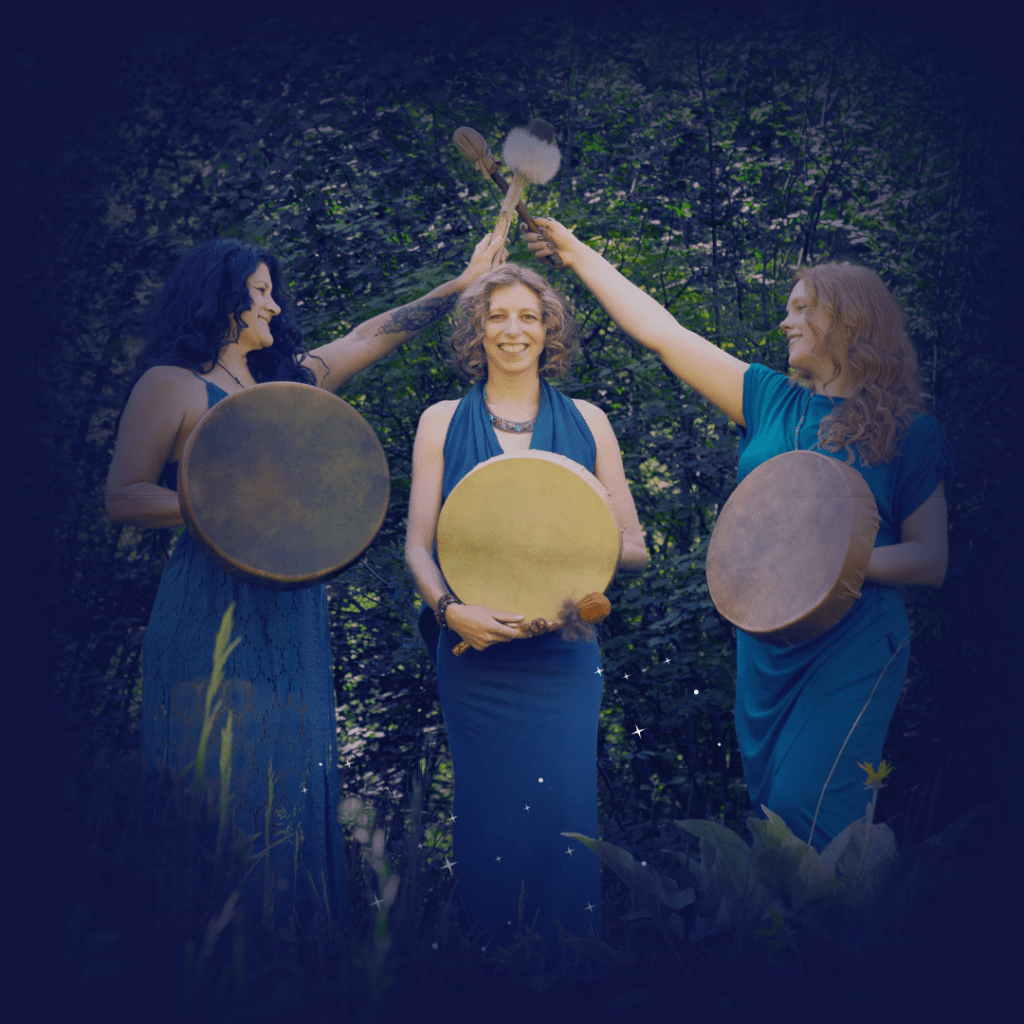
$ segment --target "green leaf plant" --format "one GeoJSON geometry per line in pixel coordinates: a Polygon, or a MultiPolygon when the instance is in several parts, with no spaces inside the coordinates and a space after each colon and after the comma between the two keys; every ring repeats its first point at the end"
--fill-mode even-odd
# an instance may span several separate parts
{"type": "MultiPolygon", "coordinates": [[[[698,942],[714,934],[730,934],[739,956],[753,938],[766,952],[777,953],[790,946],[799,957],[788,924],[797,922],[812,933],[820,931],[822,919],[833,909],[850,910],[863,916],[883,893],[897,863],[896,839],[888,825],[873,823],[874,803],[881,780],[892,770],[883,763],[877,774],[869,765],[867,786],[875,791],[864,817],[849,825],[820,852],[794,834],[781,817],[763,805],[764,818],[747,821],[753,840],[749,846],[738,834],[716,821],[693,819],[675,821],[680,831],[699,840],[697,857],[683,850],[663,850],[682,864],[701,890],[699,901],[693,888],[682,888],[675,880],[636,861],[631,854],[615,844],[574,833],[562,833],[585,844],[625,883],[633,898],[633,908],[623,916],[628,920],[649,919],[661,934],[698,942]],[[693,928],[688,930],[678,911],[693,906],[693,928]]],[[[612,967],[624,967],[629,961],[624,953],[592,936],[588,939],[569,939],[568,944],[612,967]]]]}

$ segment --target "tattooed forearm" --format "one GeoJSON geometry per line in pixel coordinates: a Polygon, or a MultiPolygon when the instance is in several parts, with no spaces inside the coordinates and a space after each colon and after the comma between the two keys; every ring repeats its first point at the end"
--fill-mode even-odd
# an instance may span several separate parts
{"type": "Polygon", "coordinates": [[[431,325],[453,309],[458,299],[458,294],[453,293],[446,296],[429,299],[421,299],[393,311],[377,330],[375,335],[410,333],[419,331],[431,325]]]}

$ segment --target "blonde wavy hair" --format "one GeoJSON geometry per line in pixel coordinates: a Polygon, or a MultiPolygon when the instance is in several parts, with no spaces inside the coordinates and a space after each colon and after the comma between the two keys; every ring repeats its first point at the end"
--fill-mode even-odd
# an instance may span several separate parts
{"type": "Polygon", "coordinates": [[[487,359],[483,342],[486,319],[490,311],[491,294],[498,288],[521,284],[529,288],[538,296],[543,324],[546,328],[545,347],[539,362],[539,371],[542,376],[556,378],[564,375],[578,349],[576,321],[561,296],[536,272],[512,263],[507,263],[477,278],[462,294],[456,310],[456,327],[449,339],[454,364],[461,373],[476,379],[487,379],[487,359]]]}
{"type": "MultiPolygon", "coordinates": [[[[849,263],[826,263],[801,269],[793,280],[790,287],[803,280],[810,293],[812,311],[818,310],[828,325],[824,335],[812,328],[834,369],[833,381],[841,374],[840,352],[844,350],[855,388],[841,407],[821,420],[818,436],[819,448],[833,453],[845,448],[847,464],[854,461],[854,447],[867,464],[891,462],[915,415],[925,408],[915,351],[905,331],[901,309],[879,276],[868,268],[849,263]]],[[[812,377],[809,372],[793,369],[790,383],[808,385],[812,377]]]]}

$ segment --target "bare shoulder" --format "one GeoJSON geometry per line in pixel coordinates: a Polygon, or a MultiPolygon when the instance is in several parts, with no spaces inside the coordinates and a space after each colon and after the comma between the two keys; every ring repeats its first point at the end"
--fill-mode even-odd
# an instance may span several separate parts
{"type": "Polygon", "coordinates": [[[592,430],[610,430],[610,424],[607,416],[602,409],[590,402],[580,399],[572,399],[576,407],[592,430]]]}
{"type": "Polygon", "coordinates": [[[133,388],[132,394],[147,398],[161,398],[166,399],[178,395],[186,403],[196,397],[205,397],[205,389],[203,383],[190,371],[182,367],[162,365],[152,367],[145,371],[133,388]]]}
{"type": "Polygon", "coordinates": [[[419,430],[433,435],[439,432],[443,436],[449,425],[460,400],[444,400],[426,408],[421,415],[419,422],[419,430]]]}
{"type": "Polygon", "coordinates": [[[187,369],[173,366],[156,366],[147,370],[132,389],[122,421],[122,429],[135,434],[169,434],[175,438],[172,457],[177,457],[186,438],[208,409],[208,399],[204,383],[187,369]]]}

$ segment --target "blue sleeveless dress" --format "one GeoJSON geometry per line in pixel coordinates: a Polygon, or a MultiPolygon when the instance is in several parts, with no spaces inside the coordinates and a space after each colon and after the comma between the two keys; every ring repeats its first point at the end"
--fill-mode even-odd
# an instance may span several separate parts
{"type": "MultiPolygon", "coordinates": [[[[735,721],[748,791],[755,812],[760,816],[762,804],[780,815],[798,838],[807,840],[820,801],[812,842],[819,851],[846,826],[864,815],[869,796],[858,761],[879,765],[886,732],[901,691],[909,660],[909,623],[898,589],[865,580],[860,598],[839,622],[819,638],[791,647],[774,647],[737,630],[738,662],[735,721]],[[836,759],[855,721],[857,725],[836,765],[836,759]]],[[[794,432],[806,407],[808,413],[801,429],[800,448],[806,450],[815,443],[820,422],[842,399],[831,399],[788,384],[787,376],[755,363],[744,374],[743,411],[746,426],[740,429],[738,481],[763,462],[794,447],[794,432]]],[[[919,508],[943,479],[950,494],[952,455],[942,431],[934,417],[923,414],[915,419],[892,462],[868,466],[856,455],[853,465],[864,477],[874,496],[881,520],[875,547],[899,543],[902,521],[919,508]]],[[[822,453],[844,461],[846,452],[822,453]]]]}
{"type": "MultiPolygon", "coordinates": [[[[194,544],[187,530],[182,533],[163,573],[143,643],[142,749],[151,763],[162,762],[179,769],[195,761],[216,634],[226,608],[235,602],[233,637],[242,637],[225,667],[224,704],[209,741],[206,774],[212,780],[218,777],[220,734],[229,708],[233,713],[231,808],[236,829],[259,836],[253,852],[263,851],[269,781],[272,771],[271,843],[286,839],[271,849],[269,886],[276,927],[286,927],[293,912],[304,929],[328,920],[343,928],[346,916],[343,841],[337,817],[339,790],[334,688],[325,586],[293,591],[277,591],[256,587],[221,571],[194,544]]],[[[249,877],[245,893],[258,920],[263,909],[265,879],[262,861],[249,877]]],[[[177,463],[168,463],[160,482],[176,490],[177,463]]],[[[209,407],[227,395],[218,386],[206,381],[209,407]]]]}
{"type": "MultiPolygon", "coordinates": [[[[592,926],[600,935],[600,875],[598,858],[588,848],[561,835],[565,831],[597,837],[596,741],[603,686],[597,641],[568,643],[556,633],[502,643],[455,658],[451,651],[461,638],[454,631],[437,629],[431,609],[424,607],[419,625],[437,666],[440,696],[454,767],[454,874],[469,919],[488,948],[510,944],[517,930],[520,889],[525,890],[523,925],[536,924],[545,937],[545,958],[550,965],[561,958],[556,921],[570,934],[587,936],[592,926]]],[[[456,408],[444,444],[443,499],[476,464],[502,453],[484,406],[482,382],[456,408]]],[[[530,448],[563,454],[593,472],[597,449],[592,433],[572,401],[541,380],[541,402],[530,448]]]]}

